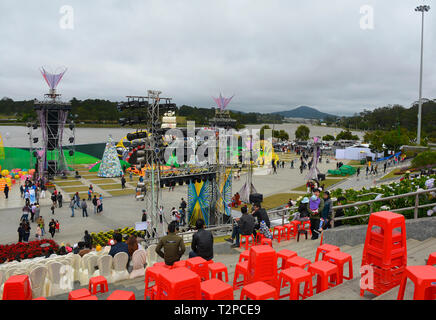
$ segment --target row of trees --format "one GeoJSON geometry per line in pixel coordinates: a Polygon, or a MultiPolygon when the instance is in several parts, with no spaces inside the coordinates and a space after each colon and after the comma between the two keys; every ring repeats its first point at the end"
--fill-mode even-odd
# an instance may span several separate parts
{"type": "MultiPolygon", "coordinates": [[[[286,141],[289,140],[289,134],[284,130],[272,130],[272,137],[282,141],[286,141]]],[[[260,134],[260,138],[261,140],[264,139],[264,131],[267,129],[272,129],[267,125],[265,125],[261,127],[259,134],[260,134]]]]}

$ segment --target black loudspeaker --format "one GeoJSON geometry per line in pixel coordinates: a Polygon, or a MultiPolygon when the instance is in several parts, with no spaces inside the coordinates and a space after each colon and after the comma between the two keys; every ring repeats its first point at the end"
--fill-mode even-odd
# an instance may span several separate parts
{"type": "Polygon", "coordinates": [[[318,174],[317,177],[319,181],[322,181],[326,179],[325,176],[325,174],[318,174]]]}
{"type": "Polygon", "coordinates": [[[56,162],[52,160],[49,160],[47,163],[48,167],[47,165],[47,170],[49,175],[54,175],[56,172],[56,162]]]}
{"type": "Polygon", "coordinates": [[[47,136],[48,140],[47,149],[49,150],[53,150],[57,148],[58,146],[58,131],[59,111],[57,110],[47,110],[47,136]]]}
{"type": "Polygon", "coordinates": [[[263,200],[263,195],[258,193],[252,193],[254,194],[250,194],[249,199],[250,203],[261,203],[263,200]]]}

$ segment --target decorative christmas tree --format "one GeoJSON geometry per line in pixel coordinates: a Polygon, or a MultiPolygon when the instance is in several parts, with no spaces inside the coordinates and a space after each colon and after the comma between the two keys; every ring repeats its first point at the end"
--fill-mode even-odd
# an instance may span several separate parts
{"type": "Polygon", "coordinates": [[[98,177],[118,177],[122,175],[122,170],[119,158],[118,159],[118,154],[116,150],[115,145],[111,136],[110,135],[108,141],[106,144],[105,150],[103,156],[98,173],[98,177]]]}

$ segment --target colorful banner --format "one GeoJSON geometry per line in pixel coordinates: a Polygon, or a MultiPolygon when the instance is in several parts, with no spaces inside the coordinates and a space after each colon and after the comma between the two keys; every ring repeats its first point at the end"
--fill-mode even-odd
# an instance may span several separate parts
{"type": "Polygon", "coordinates": [[[188,186],[188,204],[187,208],[188,218],[188,225],[195,226],[196,221],[200,218],[204,220],[207,227],[209,224],[210,203],[212,195],[211,192],[211,182],[207,180],[199,183],[190,183],[188,186]]]}

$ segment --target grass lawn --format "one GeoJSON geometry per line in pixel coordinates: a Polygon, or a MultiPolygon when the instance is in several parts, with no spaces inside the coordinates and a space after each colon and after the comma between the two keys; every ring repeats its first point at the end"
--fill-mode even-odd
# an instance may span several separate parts
{"type": "Polygon", "coordinates": [[[68,193],[83,192],[88,191],[88,186],[84,186],[84,185],[81,187],[62,187],[63,190],[68,193]]]}
{"type": "Polygon", "coordinates": [[[113,196],[118,196],[131,195],[135,194],[135,190],[131,189],[125,189],[123,190],[119,189],[121,190],[106,191],[113,196]]]}
{"type": "Polygon", "coordinates": [[[361,165],[360,160],[351,160],[347,163],[346,164],[346,165],[355,166],[359,166],[361,165]]]}
{"type": "Polygon", "coordinates": [[[121,183],[117,183],[115,184],[110,184],[98,185],[98,187],[104,190],[108,190],[117,189],[121,190],[121,183]]]}
{"type": "Polygon", "coordinates": [[[303,194],[293,193],[280,193],[278,194],[272,195],[264,198],[262,203],[262,207],[268,210],[271,209],[287,204],[290,198],[295,201],[298,197],[303,196],[303,194]]]}
{"type": "Polygon", "coordinates": [[[110,178],[102,178],[100,179],[96,179],[88,180],[93,184],[105,184],[112,183],[112,184],[118,181],[115,180],[110,178]]]}
{"type": "Polygon", "coordinates": [[[78,181],[56,181],[55,184],[61,187],[76,186],[83,186],[83,183],[81,181],[77,180],[78,181]]]}
{"type": "MultiPolygon", "coordinates": [[[[340,175],[341,179],[327,179],[323,181],[320,181],[321,185],[325,184],[325,188],[327,188],[345,179],[345,178],[341,176],[340,175]]],[[[306,192],[307,188],[306,185],[302,185],[302,186],[295,188],[291,191],[302,191],[306,192]]]]}

